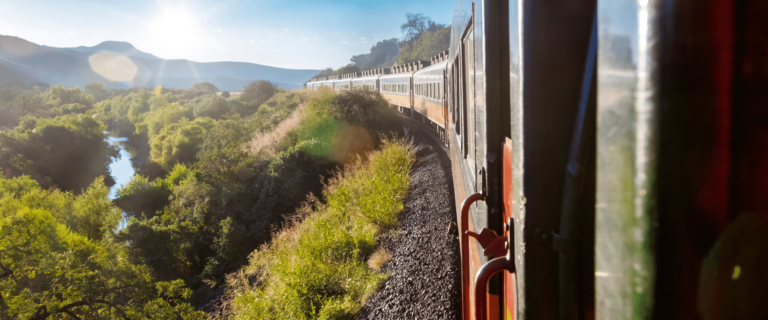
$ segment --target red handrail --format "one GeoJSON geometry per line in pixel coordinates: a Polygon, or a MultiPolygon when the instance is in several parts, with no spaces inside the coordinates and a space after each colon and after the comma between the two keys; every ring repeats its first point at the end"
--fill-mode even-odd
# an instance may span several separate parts
{"type": "Polygon", "coordinates": [[[475,193],[466,198],[462,204],[460,218],[460,230],[459,235],[461,240],[460,242],[461,258],[462,290],[464,312],[464,319],[469,320],[471,315],[469,306],[470,300],[470,279],[469,256],[469,235],[467,234],[469,221],[469,209],[472,204],[477,201],[485,201],[485,196],[481,193],[475,193]]]}
{"type": "Polygon", "coordinates": [[[481,267],[477,274],[475,282],[475,309],[476,315],[475,320],[487,320],[488,317],[486,307],[487,309],[487,284],[490,279],[495,273],[506,270],[514,274],[515,270],[515,266],[513,260],[509,259],[510,257],[505,256],[503,257],[496,258],[489,261],[481,267]]]}

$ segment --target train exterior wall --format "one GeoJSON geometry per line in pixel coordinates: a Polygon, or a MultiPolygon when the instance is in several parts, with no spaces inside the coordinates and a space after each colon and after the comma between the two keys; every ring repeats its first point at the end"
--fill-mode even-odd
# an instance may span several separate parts
{"type": "Polygon", "coordinates": [[[410,101],[410,97],[406,95],[403,95],[383,92],[381,93],[385,100],[387,100],[390,104],[397,105],[397,106],[410,109],[411,108],[410,101]]]}
{"type": "Polygon", "coordinates": [[[446,121],[445,116],[447,110],[445,110],[442,104],[438,102],[433,99],[426,99],[422,97],[416,96],[414,98],[414,110],[425,116],[430,120],[442,128],[445,128],[446,121]]]}

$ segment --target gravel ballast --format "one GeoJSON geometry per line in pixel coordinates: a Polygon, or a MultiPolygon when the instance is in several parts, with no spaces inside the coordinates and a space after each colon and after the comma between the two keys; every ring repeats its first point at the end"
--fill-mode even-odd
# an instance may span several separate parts
{"type": "Polygon", "coordinates": [[[404,209],[400,217],[400,224],[394,232],[381,236],[380,243],[392,254],[392,260],[381,269],[388,274],[389,278],[379,291],[367,300],[358,319],[461,319],[461,291],[458,241],[446,233],[449,223],[455,220],[455,209],[450,161],[447,149],[437,140],[437,136],[412,120],[404,119],[403,123],[407,128],[416,148],[416,161],[413,166],[411,175],[412,179],[411,192],[404,202],[404,209]]]}

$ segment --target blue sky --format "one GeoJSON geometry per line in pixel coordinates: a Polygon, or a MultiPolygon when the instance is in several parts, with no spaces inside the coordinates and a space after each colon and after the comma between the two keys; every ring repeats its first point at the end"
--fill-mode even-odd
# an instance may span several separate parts
{"type": "Polygon", "coordinates": [[[83,0],[51,1],[27,0],[0,0],[0,34],[17,36],[38,44],[59,47],[92,46],[106,40],[128,41],[141,50],[166,59],[186,59],[203,62],[224,61],[244,61],[280,67],[317,69],[347,65],[352,55],[365,53],[379,40],[402,36],[399,29],[407,12],[421,12],[439,23],[450,24],[454,0],[371,0],[367,1],[251,0],[208,1],[198,0],[153,0],[109,1],[83,0]]]}

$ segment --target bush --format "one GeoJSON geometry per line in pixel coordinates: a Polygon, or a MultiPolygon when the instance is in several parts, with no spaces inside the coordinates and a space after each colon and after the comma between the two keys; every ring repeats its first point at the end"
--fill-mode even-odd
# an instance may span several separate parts
{"type": "Polygon", "coordinates": [[[246,87],[245,85],[244,90],[240,98],[240,100],[247,104],[258,106],[270,99],[278,90],[276,85],[267,80],[261,80],[250,82],[246,87]]]}
{"type": "Polygon", "coordinates": [[[105,128],[101,122],[90,117],[79,115],[67,115],[54,118],[24,118],[14,130],[0,133],[0,167],[7,169],[14,176],[29,175],[45,188],[56,186],[64,190],[79,192],[85,189],[99,176],[105,176],[106,185],[110,186],[115,183],[109,174],[108,164],[119,155],[117,148],[106,141],[105,128]]]}
{"type": "Polygon", "coordinates": [[[231,314],[237,319],[253,318],[264,319],[342,319],[353,318],[364,302],[386,279],[386,275],[368,268],[364,260],[376,250],[376,235],[396,225],[397,215],[402,209],[402,203],[409,187],[409,175],[414,156],[412,146],[402,141],[387,140],[380,151],[372,152],[367,161],[358,160],[330,180],[324,191],[325,205],[315,202],[305,206],[294,223],[275,235],[270,245],[254,252],[251,256],[250,265],[240,272],[230,276],[228,283],[234,291],[231,314]]]}

